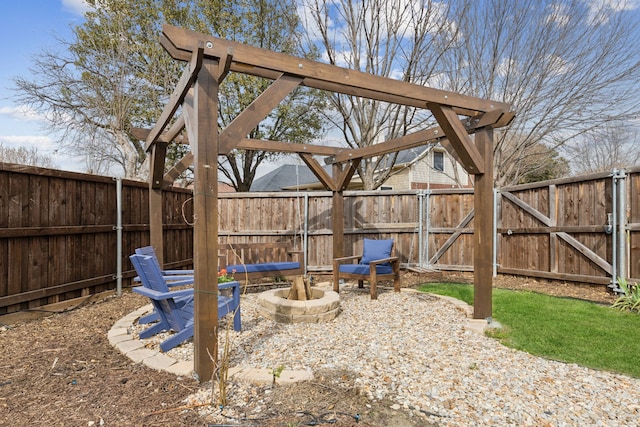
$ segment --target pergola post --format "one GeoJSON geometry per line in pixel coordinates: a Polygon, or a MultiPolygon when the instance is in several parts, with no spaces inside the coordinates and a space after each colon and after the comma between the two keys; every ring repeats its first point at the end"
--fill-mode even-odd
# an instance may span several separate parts
{"type": "Polygon", "coordinates": [[[492,235],[493,227],[493,130],[490,126],[477,131],[475,135],[475,145],[482,158],[484,173],[475,175],[474,194],[474,307],[473,318],[478,319],[485,319],[492,316],[492,283],[493,277],[492,258],[494,241],[492,235]]]}
{"type": "Polygon", "coordinates": [[[163,233],[163,210],[162,189],[150,188],[149,193],[149,214],[150,236],[150,244],[154,249],[159,263],[162,267],[164,264],[163,233]]]}
{"type": "Polygon", "coordinates": [[[192,98],[188,97],[185,110],[187,127],[189,132],[191,148],[194,158],[195,173],[194,186],[194,293],[195,297],[194,314],[194,369],[200,380],[205,381],[211,378],[218,360],[218,285],[217,281],[218,259],[218,170],[217,166],[219,143],[219,136],[217,120],[218,102],[218,83],[217,79],[218,61],[205,58],[196,79],[192,98]]]}
{"type": "Polygon", "coordinates": [[[332,218],[333,240],[333,258],[337,258],[345,256],[345,251],[344,247],[345,243],[344,238],[344,195],[342,191],[334,191],[332,197],[332,218]]]}

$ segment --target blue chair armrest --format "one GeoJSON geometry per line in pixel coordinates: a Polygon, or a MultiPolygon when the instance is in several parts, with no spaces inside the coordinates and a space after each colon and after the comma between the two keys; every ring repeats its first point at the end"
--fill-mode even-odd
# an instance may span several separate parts
{"type": "Polygon", "coordinates": [[[194,292],[194,289],[184,289],[175,291],[165,292],[159,292],[152,289],[147,288],[142,286],[132,288],[133,292],[140,294],[149,298],[157,301],[169,299],[174,298],[178,298],[190,296],[193,296],[194,292]]]}
{"type": "Polygon", "coordinates": [[[398,257],[388,257],[390,258],[386,258],[375,260],[370,261],[369,264],[375,264],[373,265],[385,263],[390,263],[398,260],[398,257]]]}
{"type": "Polygon", "coordinates": [[[162,274],[165,275],[192,275],[194,274],[194,270],[162,270],[162,274]]]}

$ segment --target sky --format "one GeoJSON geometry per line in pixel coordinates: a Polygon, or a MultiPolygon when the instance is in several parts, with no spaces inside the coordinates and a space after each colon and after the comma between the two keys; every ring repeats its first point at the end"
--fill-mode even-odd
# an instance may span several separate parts
{"type": "MultiPolygon", "coordinates": [[[[71,27],[83,23],[82,13],[87,9],[84,0],[11,0],[3,2],[0,11],[0,36],[3,42],[0,46],[0,54],[3,59],[0,69],[0,143],[5,147],[17,148],[22,147],[36,147],[39,153],[50,156],[58,169],[83,172],[87,167],[84,158],[72,158],[58,151],[57,142],[59,137],[47,130],[45,121],[39,119],[38,115],[20,106],[12,98],[12,78],[19,77],[31,78],[30,68],[34,57],[47,48],[56,49],[59,45],[55,36],[71,41],[71,27]]],[[[597,5],[606,5],[614,10],[628,9],[633,10],[640,7],[640,0],[629,0],[623,9],[620,0],[584,0],[586,4],[597,5]]]]}
{"type": "Polygon", "coordinates": [[[82,172],[86,169],[84,159],[72,158],[57,153],[56,136],[47,131],[45,122],[38,119],[38,116],[23,109],[11,98],[14,94],[12,90],[12,79],[19,76],[28,78],[32,75],[29,70],[35,56],[45,48],[56,48],[58,44],[55,37],[57,35],[65,39],[71,39],[71,26],[83,23],[82,12],[86,9],[82,0],[11,0],[3,3],[0,12],[0,39],[4,41],[0,45],[0,57],[3,58],[0,68],[0,143],[5,147],[19,148],[17,147],[36,148],[40,154],[51,156],[58,169],[82,172]]]}

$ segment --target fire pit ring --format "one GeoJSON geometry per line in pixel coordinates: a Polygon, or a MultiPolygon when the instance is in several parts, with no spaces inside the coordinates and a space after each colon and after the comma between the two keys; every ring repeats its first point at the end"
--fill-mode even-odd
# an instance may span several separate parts
{"type": "Polygon", "coordinates": [[[290,289],[286,288],[284,289],[275,289],[262,292],[258,297],[259,312],[264,316],[277,322],[284,323],[318,323],[331,321],[338,315],[340,303],[338,293],[333,291],[316,288],[311,289],[312,295],[312,299],[304,301],[287,299],[290,289]]]}

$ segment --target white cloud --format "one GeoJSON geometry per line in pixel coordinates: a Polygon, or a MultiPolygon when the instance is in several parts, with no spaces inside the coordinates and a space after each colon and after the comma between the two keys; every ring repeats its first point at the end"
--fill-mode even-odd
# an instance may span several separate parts
{"type": "Polygon", "coordinates": [[[30,135],[26,136],[8,135],[0,135],[0,143],[5,144],[24,146],[30,145],[37,146],[47,146],[52,144],[52,139],[46,136],[30,135]]]}
{"type": "Polygon", "coordinates": [[[0,115],[4,115],[17,120],[26,121],[40,121],[46,119],[41,114],[31,108],[24,105],[18,106],[8,106],[0,107],[0,115]]]}
{"type": "Polygon", "coordinates": [[[594,24],[603,24],[607,22],[609,17],[612,13],[635,10],[640,8],[640,0],[585,0],[586,4],[589,9],[589,20],[594,24]]]}
{"type": "Polygon", "coordinates": [[[62,0],[62,4],[65,9],[73,13],[80,15],[82,15],[90,9],[89,5],[87,4],[85,0],[62,0]]]}

